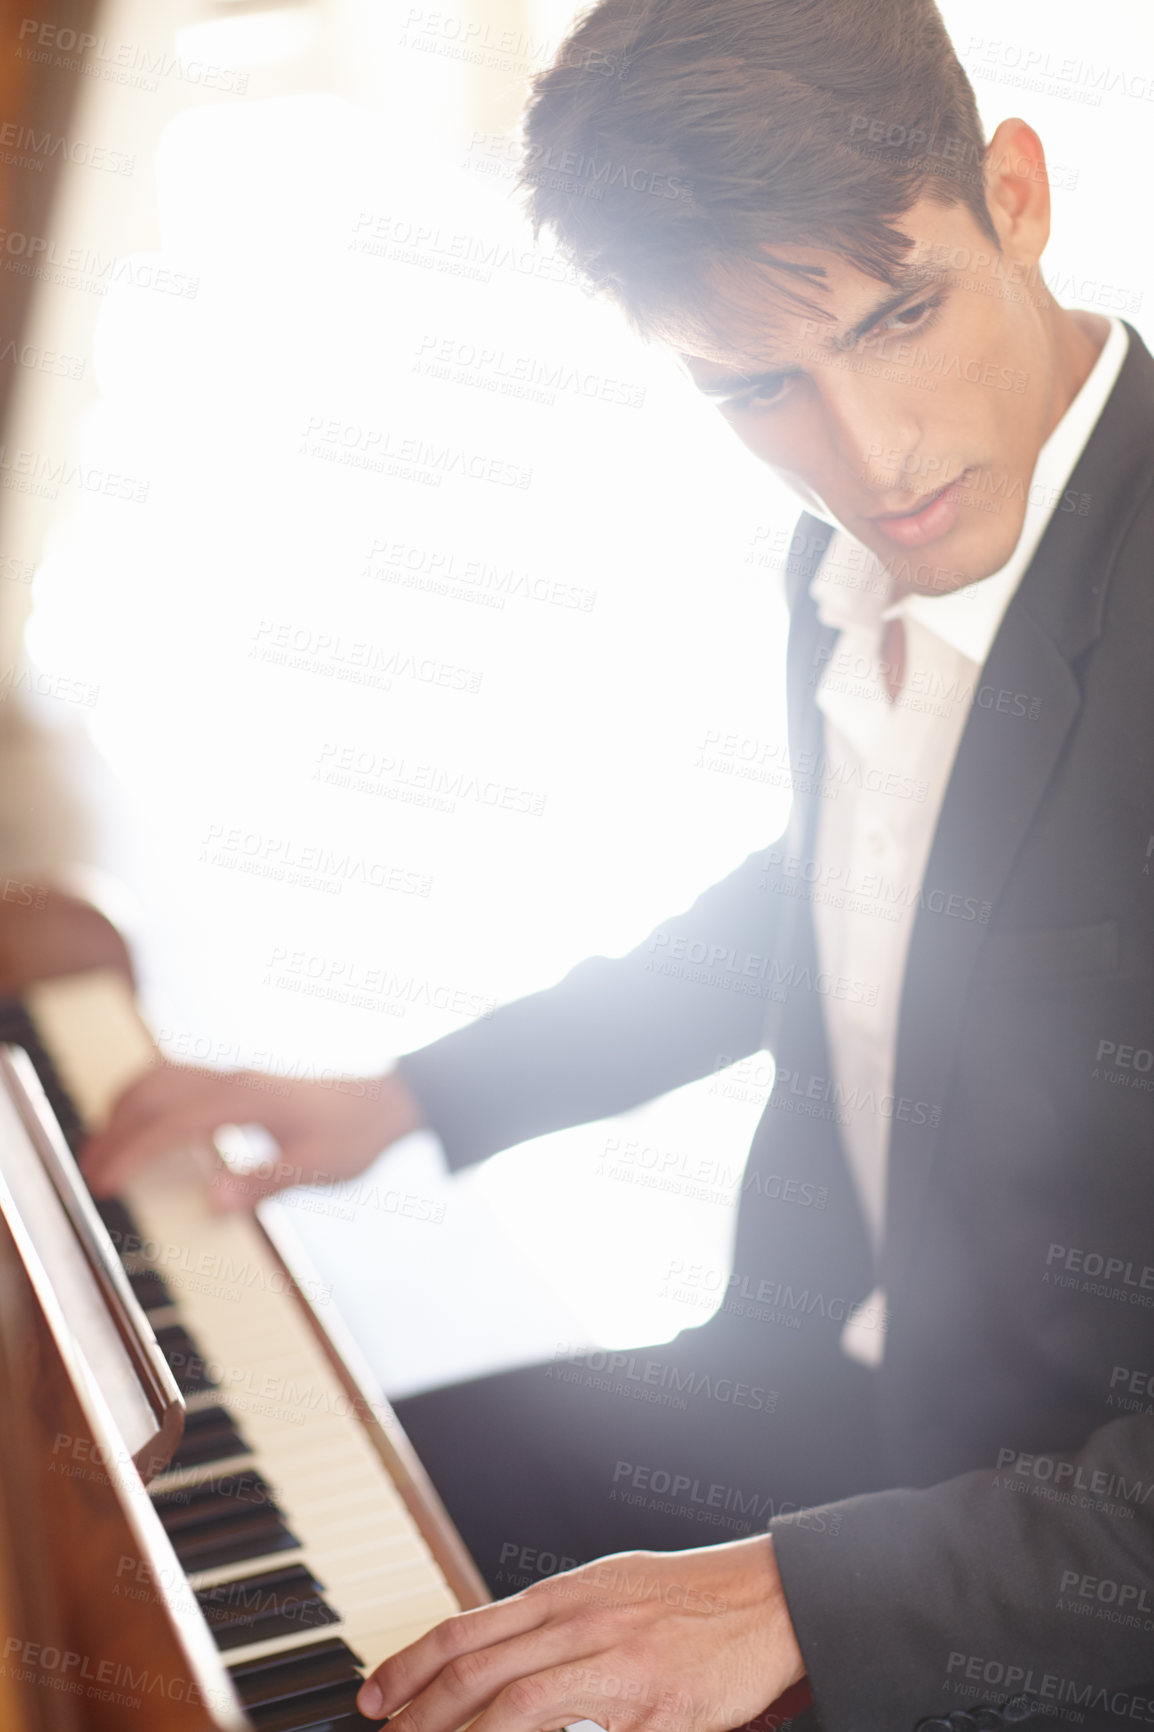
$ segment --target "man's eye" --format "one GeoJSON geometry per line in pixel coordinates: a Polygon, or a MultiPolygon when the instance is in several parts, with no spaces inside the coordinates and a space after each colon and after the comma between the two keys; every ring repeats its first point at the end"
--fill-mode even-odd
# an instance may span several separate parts
{"type": "Polygon", "coordinates": [[[742,395],[731,398],[725,406],[734,412],[755,412],[776,407],[784,401],[794,380],[793,375],[782,375],[766,381],[742,395]]]}
{"type": "Polygon", "coordinates": [[[929,321],[929,318],[941,304],[938,298],[932,298],[903,309],[889,316],[878,329],[883,333],[890,330],[910,331],[929,321]]]}

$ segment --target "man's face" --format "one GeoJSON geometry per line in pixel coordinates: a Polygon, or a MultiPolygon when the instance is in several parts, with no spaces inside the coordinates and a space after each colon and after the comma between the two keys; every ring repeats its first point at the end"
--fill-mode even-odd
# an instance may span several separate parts
{"type": "Polygon", "coordinates": [[[938,592],[989,575],[1007,562],[1022,528],[1029,485],[1038,452],[1058,418],[1050,331],[1032,247],[1009,244],[1000,255],[965,206],[942,206],[923,198],[898,224],[914,240],[894,289],[831,254],[799,247],[781,250],[788,260],[822,265],[828,275],[812,287],[801,278],[798,287],[829,319],[792,306],[752,272],[724,294],[723,334],[678,347],[695,384],[715,400],[744,443],[778,473],[810,508],[834,520],[903,576],[903,585],[938,592]]]}

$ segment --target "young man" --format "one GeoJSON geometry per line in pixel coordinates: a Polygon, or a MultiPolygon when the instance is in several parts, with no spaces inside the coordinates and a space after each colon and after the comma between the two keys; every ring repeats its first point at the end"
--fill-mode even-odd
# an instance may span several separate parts
{"type": "MultiPolygon", "coordinates": [[[[1042,144],[1024,121],[1007,120],[984,142],[969,88],[931,0],[601,0],[540,82],[529,116],[526,177],[534,215],[643,332],[675,348],[692,380],[808,505],[788,556],[790,743],[796,798],[788,831],[621,960],[588,960],[561,983],[403,1059],[372,1100],[300,1087],[270,1102],[270,1126],[298,1173],[360,1169],[385,1143],[424,1122],[438,1131],[454,1168],[547,1130],[616,1113],[768,1047],[778,1070],[747,1169],[729,1300],[706,1326],[596,1379],[580,1364],[539,1368],[404,1402],[401,1417],[497,1591],[503,1562],[583,1560],[628,1546],[681,1551],[590,1563],[446,1625],[380,1668],[362,1701],[399,1713],[401,1732],[448,1732],[479,1714],[484,1732],[544,1732],[573,1720],[715,1732],[747,1720],[808,1674],[822,1724],[837,1732],[986,1727],[1056,1715],[1099,1727],[1154,1717],[1154,1260],[1150,1176],[1154,1056],[1151,919],[1154,798],[1133,748],[1151,737],[1154,361],[1128,326],[1056,306],[1038,270],[1051,214],[1042,144]]],[[[252,1114],[244,1084],[163,1070],[129,1093],[89,1159],[104,1189],[175,1134],[252,1114]]]]}

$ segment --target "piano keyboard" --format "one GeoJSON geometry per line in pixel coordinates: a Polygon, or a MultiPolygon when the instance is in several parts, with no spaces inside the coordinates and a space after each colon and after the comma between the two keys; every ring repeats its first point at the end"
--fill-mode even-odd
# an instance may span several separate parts
{"type": "MultiPolygon", "coordinates": [[[[169,1469],[150,1485],[150,1494],[186,1575],[186,1582],[159,1584],[168,1596],[194,1594],[258,1732],[349,1732],[368,1725],[353,1706],[364,1672],[461,1607],[297,1301],[288,1294],[284,1267],[251,1218],[209,1213],[204,1186],[183,1163],[157,1163],[133,1181],[123,1197],[97,1205],[188,1404],[185,1435],[169,1469]]],[[[154,1049],[123,988],[122,1003],[106,998],[96,978],[42,983],[21,1005],[0,1007],[0,1038],[26,1048],[74,1151],[88,1123],[99,1123],[124,1082],[152,1061],[154,1049]]],[[[146,1593],[148,1586],[125,1582],[126,1595],[146,1593]]]]}

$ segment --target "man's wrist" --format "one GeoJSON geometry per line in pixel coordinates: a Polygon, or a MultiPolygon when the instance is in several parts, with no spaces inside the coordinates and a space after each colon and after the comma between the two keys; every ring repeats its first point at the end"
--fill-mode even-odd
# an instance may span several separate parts
{"type": "Polygon", "coordinates": [[[390,1145],[405,1136],[428,1126],[420,1103],[408,1087],[399,1069],[393,1068],[382,1075],[378,1080],[377,1100],[378,1106],[378,1122],[382,1138],[382,1148],[390,1145]]]}
{"type": "Polygon", "coordinates": [[[765,1541],[765,1563],[771,1575],[771,1616],[774,1621],[772,1637],[775,1654],[789,1671],[782,1689],[789,1688],[801,1682],[806,1676],[806,1667],[794,1629],[771,1534],[760,1536],[765,1541]]]}

